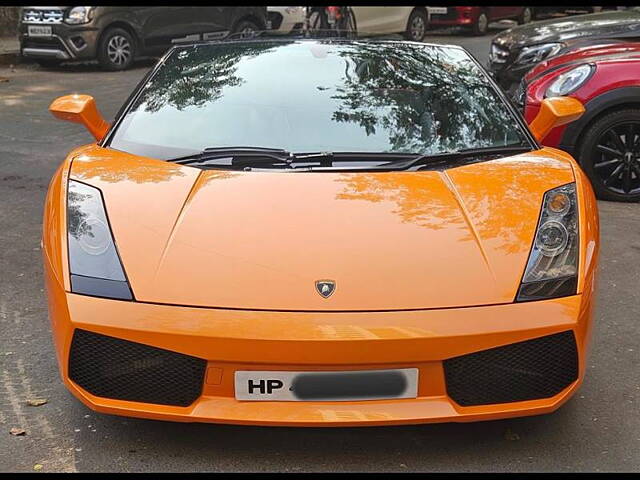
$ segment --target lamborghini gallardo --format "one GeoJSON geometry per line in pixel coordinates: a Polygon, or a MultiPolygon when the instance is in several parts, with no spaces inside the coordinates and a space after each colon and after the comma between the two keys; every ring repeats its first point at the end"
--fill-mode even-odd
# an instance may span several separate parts
{"type": "Polygon", "coordinates": [[[112,122],[104,120],[91,96],[76,94],[58,98],[49,107],[55,117],[85,125],[96,141],[73,149],[52,177],[45,204],[42,243],[48,307],[60,374],[65,386],[88,407],[103,413],[174,421],[293,426],[352,426],[474,421],[550,413],[571,398],[584,379],[590,337],[599,242],[597,207],[590,182],[570,154],[539,144],[549,130],[578,118],[585,111],[578,99],[559,97],[546,99],[529,126],[477,61],[461,47],[387,40],[259,39],[195,43],[173,47],[143,79],[112,122]]]}

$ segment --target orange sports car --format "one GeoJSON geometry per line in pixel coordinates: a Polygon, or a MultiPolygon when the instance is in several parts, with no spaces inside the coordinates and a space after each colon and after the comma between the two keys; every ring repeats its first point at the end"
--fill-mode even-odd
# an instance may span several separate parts
{"type": "Polygon", "coordinates": [[[49,311],[61,376],[68,389],[88,407],[103,413],[177,421],[300,426],[384,425],[450,421],[464,422],[553,412],[576,392],[584,377],[590,336],[599,241],[597,207],[590,183],[571,155],[538,143],[552,128],[580,117],[584,109],[577,99],[547,98],[529,127],[477,61],[460,47],[396,41],[259,39],[177,45],[166,54],[141,82],[110,125],[102,118],[91,96],[71,95],[56,99],[49,108],[56,117],[85,125],[97,142],[73,149],[52,178],[46,200],[42,241],[49,311]]]}

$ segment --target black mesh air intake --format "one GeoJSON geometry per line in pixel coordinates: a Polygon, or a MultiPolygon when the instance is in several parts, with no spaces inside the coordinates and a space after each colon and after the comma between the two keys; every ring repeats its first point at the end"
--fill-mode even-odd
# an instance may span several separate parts
{"type": "Polygon", "coordinates": [[[551,335],[448,359],[443,362],[448,395],[461,406],[481,405],[512,402],[550,397],[560,392],[578,378],[578,357],[575,338],[571,330],[551,335]]]}
{"type": "Polygon", "coordinates": [[[187,406],[194,402],[201,394],[206,364],[206,360],[167,350],[91,332],[76,328],[72,341],[69,359],[69,378],[93,395],[115,399],[179,406],[187,406]]]}

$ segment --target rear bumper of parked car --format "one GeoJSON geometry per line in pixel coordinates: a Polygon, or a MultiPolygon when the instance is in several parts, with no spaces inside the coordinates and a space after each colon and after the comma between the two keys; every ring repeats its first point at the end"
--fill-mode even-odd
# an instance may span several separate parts
{"type": "Polygon", "coordinates": [[[98,38],[98,29],[94,27],[85,25],[81,26],[71,26],[64,24],[52,24],[52,36],[28,36],[28,24],[21,24],[19,36],[21,55],[26,58],[59,60],[64,61],[87,60],[96,58],[96,49],[98,38]]]}
{"type": "Polygon", "coordinates": [[[448,7],[446,14],[438,14],[430,13],[430,24],[434,26],[454,26],[458,25],[463,26],[469,26],[476,22],[478,15],[477,9],[473,7],[448,7]]]}
{"type": "MultiPolygon", "coordinates": [[[[189,307],[131,302],[97,298],[67,293],[47,267],[46,278],[50,317],[61,375],[68,389],[90,408],[103,413],[175,421],[294,426],[388,425],[454,421],[462,422],[541,414],[555,410],[577,390],[584,376],[592,320],[592,293],[550,300],[491,306],[391,312],[312,312],[256,311],[189,307]],[[388,369],[418,368],[418,398],[362,401],[237,401],[234,392],[234,373],[239,370],[285,371],[338,371],[388,369]],[[131,377],[152,364],[163,371],[149,387],[155,396],[182,394],[191,387],[194,394],[185,406],[107,398],[90,391],[104,376],[118,397],[131,386],[131,377]],[[523,388],[542,392],[543,397],[497,403],[468,404],[478,392],[465,391],[465,374],[473,384],[474,378],[494,378],[501,382],[515,380],[501,393],[511,395],[523,388]],[[494,364],[486,360],[451,370],[451,358],[475,359],[464,355],[543,337],[538,356],[511,349],[494,364]],[[85,376],[70,378],[70,368],[77,369],[78,342],[71,342],[83,332],[93,340],[81,348],[97,349],[84,353],[86,358],[113,358],[116,365],[80,364],[85,376]],[[191,370],[176,373],[170,357],[177,352],[181,358],[201,362],[200,377],[191,370]],[[562,384],[549,385],[544,370],[552,376],[566,368],[573,369],[562,384]],[[138,351],[150,348],[164,349],[156,360],[137,356],[138,351]],[[135,346],[124,354],[104,354],[115,343],[135,346]],[[561,359],[546,338],[565,341],[561,359]],[[510,367],[531,361],[531,371],[510,367]],[[120,374],[129,375],[129,384],[118,384],[120,374]],[[522,378],[528,379],[539,384],[523,385],[522,378]]],[[[489,384],[481,395],[493,390],[489,384]]]]}

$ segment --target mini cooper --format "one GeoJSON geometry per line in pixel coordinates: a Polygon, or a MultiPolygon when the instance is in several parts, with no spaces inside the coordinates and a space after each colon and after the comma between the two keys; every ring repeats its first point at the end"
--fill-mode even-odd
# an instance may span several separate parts
{"type": "Polygon", "coordinates": [[[560,148],[574,155],[591,180],[594,190],[599,198],[612,201],[640,202],[640,43],[634,42],[629,43],[611,40],[605,44],[582,47],[540,63],[524,77],[515,93],[515,100],[527,119],[534,119],[544,98],[559,96],[568,96],[578,99],[585,107],[585,114],[576,122],[553,129],[544,140],[543,144],[560,148]]]}
{"type": "Polygon", "coordinates": [[[197,43],[172,48],[145,77],[111,123],[102,118],[91,96],[75,94],[55,99],[49,109],[57,118],[85,125],[96,141],[73,149],[53,176],[45,202],[42,243],[49,312],[61,377],[68,389],[88,407],[102,413],[176,421],[298,426],[383,425],[486,420],[553,412],[577,391],[586,373],[599,245],[597,204],[589,181],[571,155],[539,143],[552,128],[579,118],[585,108],[574,98],[546,98],[529,126],[480,64],[461,47],[381,40],[254,39],[197,43]]]}

